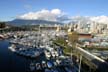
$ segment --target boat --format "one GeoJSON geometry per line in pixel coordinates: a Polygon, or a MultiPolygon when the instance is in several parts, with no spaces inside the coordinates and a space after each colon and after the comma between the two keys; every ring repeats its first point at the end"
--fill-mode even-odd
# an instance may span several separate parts
{"type": "Polygon", "coordinates": [[[34,54],[36,57],[40,55],[40,52],[36,51],[34,54]]]}
{"type": "Polygon", "coordinates": [[[47,66],[45,61],[42,61],[42,68],[46,68],[47,66]]]}
{"type": "Polygon", "coordinates": [[[31,63],[30,66],[30,71],[34,71],[35,70],[35,66],[34,63],[31,63]]]}
{"type": "MultiPolygon", "coordinates": [[[[16,49],[15,52],[16,53],[19,55],[25,56],[26,57],[35,58],[39,56],[40,56],[40,54],[44,51],[40,52],[39,51],[39,50],[32,48],[18,48],[20,49],[16,49]]],[[[14,50],[14,48],[11,49],[14,50]]],[[[10,46],[9,48],[11,48],[10,46]]]]}
{"type": "Polygon", "coordinates": [[[13,52],[16,52],[16,47],[13,43],[12,45],[7,48],[9,49],[13,52]]]}
{"type": "Polygon", "coordinates": [[[55,50],[55,56],[58,57],[59,55],[55,50]]]}
{"type": "Polygon", "coordinates": [[[50,70],[53,72],[60,72],[55,68],[54,68],[50,70]]]}
{"type": "Polygon", "coordinates": [[[65,71],[68,72],[73,72],[71,68],[67,67],[64,67],[65,71]]]}
{"type": "Polygon", "coordinates": [[[45,72],[53,72],[49,69],[45,69],[45,72]]]}
{"type": "Polygon", "coordinates": [[[52,57],[51,56],[50,52],[46,51],[45,52],[45,56],[48,58],[52,57]]]}
{"type": "Polygon", "coordinates": [[[45,48],[45,46],[41,45],[40,44],[40,48],[45,48]]]}
{"type": "Polygon", "coordinates": [[[53,64],[52,63],[48,61],[47,63],[47,67],[50,68],[54,67],[53,66],[53,64]]]}
{"type": "Polygon", "coordinates": [[[59,66],[61,62],[62,61],[57,59],[56,62],[59,66]]]}
{"type": "Polygon", "coordinates": [[[55,56],[56,56],[54,51],[51,51],[52,57],[55,58],[55,56]]]}
{"type": "Polygon", "coordinates": [[[41,70],[42,68],[41,69],[41,64],[40,63],[36,63],[36,70],[41,70]]]}
{"type": "Polygon", "coordinates": [[[2,40],[6,38],[4,36],[0,34],[0,40],[2,40]]]}

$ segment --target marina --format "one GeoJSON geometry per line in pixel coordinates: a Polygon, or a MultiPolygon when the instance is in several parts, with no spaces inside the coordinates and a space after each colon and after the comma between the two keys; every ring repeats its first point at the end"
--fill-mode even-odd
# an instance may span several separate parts
{"type": "Polygon", "coordinates": [[[28,72],[26,71],[32,72],[36,72],[34,71],[39,72],[37,71],[44,72],[77,72],[77,71],[74,67],[73,63],[69,56],[65,56],[61,48],[62,47],[57,46],[53,44],[52,39],[56,37],[56,32],[55,35],[51,33],[54,33],[52,32],[54,31],[50,32],[43,31],[43,34],[41,31],[41,34],[38,32],[33,33],[35,32],[22,32],[22,34],[18,35],[18,32],[15,36],[15,34],[12,35],[14,36],[9,36],[13,34],[11,34],[8,36],[11,37],[7,40],[5,41],[8,42],[7,48],[9,52],[19,57],[21,57],[25,59],[26,61],[26,58],[28,63],[27,68],[24,69],[26,70],[22,72],[28,72]]]}
{"type": "MultiPolygon", "coordinates": [[[[51,59],[48,58],[48,57],[45,56],[45,54],[43,54],[41,56],[37,57],[35,59],[27,56],[20,55],[14,52],[13,54],[13,51],[11,52],[11,50],[10,49],[8,49],[8,45],[6,49],[10,53],[9,55],[7,54],[7,57],[6,57],[7,59],[4,60],[5,57],[2,57],[3,60],[0,60],[0,63],[1,63],[0,67],[3,66],[7,65],[7,63],[12,63],[11,66],[7,66],[5,67],[8,71],[14,72],[15,71],[15,72],[23,71],[23,72],[32,72],[32,71],[37,71],[37,72],[40,71],[40,72],[43,72],[44,71],[44,72],[60,72],[61,71],[62,72],[63,69],[62,66],[64,67],[66,66],[67,67],[67,65],[64,64],[62,64],[66,62],[64,61],[61,62],[61,60],[58,60],[58,59],[57,60],[52,57],[51,57],[51,59]],[[6,62],[6,64],[3,64],[1,62],[3,62],[3,60],[6,62]],[[20,66],[18,64],[20,64],[20,66]],[[18,61],[17,61],[18,58],[18,61]],[[8,58],[8,57],[10,57],[8,58]],[[19,58],[21,58],[19,59],[19,58]],[[64,62],[62,63],[62,62],[64,62]],[[18,68],[20,68],[18,69],[18,68]],[[9,62],[8,62],[9,61],[9,62]],[[17,61],[17,62],[16,61],[17,61]],[[18,66],[17,65],[18,65],[18,66]]],[[[4,70],[5,71],[5,69],[0,69],[0,70],[4,70]]],[[[69,64],[68,64],[69,68],[71,65],[69,66],[69,64]]],[[[7,41],[6,41],[7,44],[7,41]]],[[[73,69],[74,70],[74,68],[73,69]]],[[[8,44],[9,44],[9,43],[8,44]]],[[[2,50],[1,50],[2,51],[2,50]]],[[[68,61],[69,62],[69,61],[68,61]]],[[[66,64],[67,64],[67,63],[66,64]]],[[[65,72],[65,71],[64,72],[65,72]]]]}

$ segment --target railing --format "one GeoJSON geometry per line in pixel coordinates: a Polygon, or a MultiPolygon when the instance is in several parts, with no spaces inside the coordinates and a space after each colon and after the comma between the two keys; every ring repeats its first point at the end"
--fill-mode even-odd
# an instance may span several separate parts
{"type": "Polygon", "coordinates": [[[90,60],[95,59],[100,61],[101,62],[106,62],[104,60],[96,56],[85,50],[79,47],[75,48],[82,53],[82,54],[86,56],[86,58],[88,58],[90,60]]]}

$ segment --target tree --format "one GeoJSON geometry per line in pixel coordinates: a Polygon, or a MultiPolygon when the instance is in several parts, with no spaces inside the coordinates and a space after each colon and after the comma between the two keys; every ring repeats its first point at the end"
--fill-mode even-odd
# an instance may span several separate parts
{"type": "Polygon", "coordinates": [[[0,28],[5,28],[6,26],[5,22],[0,22],[0,28]]]}
{"type": "Polygon", "coordinates": [[[73,54],[73,49],[76,48],[76,44],[78,40],[78,33],[74,31],[72,29],[68,30],[68,40],[70,45],[69,46],[71,45],[70,49],[71,47],[71,61],[72,59],[72,55],[73,57],[72,52],[73,54]]]}
{"type": "Polygon", "coordinates": [[[68,32],[68,40],[70,44],[71,44],[74,49],[76,45],[76,44],[78,41],[78,37],[79,37],[77,32],[70,30],[72,31],[68,32]]]}

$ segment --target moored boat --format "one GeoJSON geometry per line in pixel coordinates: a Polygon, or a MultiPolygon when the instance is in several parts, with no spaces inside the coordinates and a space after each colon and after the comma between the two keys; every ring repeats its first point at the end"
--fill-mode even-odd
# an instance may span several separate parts
{"type": "Polygon", "coordinates": [[[13,43],[12,45],[7,48],[9,49],[13,52],[16,52],[16,47],[13,43]]]}

